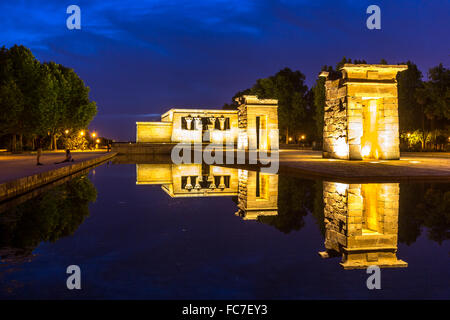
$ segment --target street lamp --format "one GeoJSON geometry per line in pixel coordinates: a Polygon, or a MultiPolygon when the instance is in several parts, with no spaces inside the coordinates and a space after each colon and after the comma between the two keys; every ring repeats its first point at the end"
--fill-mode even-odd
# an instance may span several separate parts
{"type": "Polygon", "coordinates": [[[67,129],[64,131],[66,135],[69,133],[69,130],[67,129]]]}
{"type": "Polygon", "coordinates": [[[94,138],[96,137],[96,133],[94,131],[92,134],[93,139],[94,138]]]}
{"type": "Polygon", "coordinates": [[[305,135],[302,135],[301,138],[303,141],[305,139],[305,135]]]}
{"type": "Polygon", "coordinates": [[[86,133],[82,130],[81,132],[80,130],[80,136],[84,136],[85,134],[86,133]]]}

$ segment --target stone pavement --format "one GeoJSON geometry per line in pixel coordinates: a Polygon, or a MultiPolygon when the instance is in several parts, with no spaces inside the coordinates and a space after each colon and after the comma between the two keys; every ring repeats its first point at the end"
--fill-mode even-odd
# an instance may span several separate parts
{"type": "Polygon", "coordinates": [[[36,166],[36,154],[8,154],[0,155],[0,183],[1,183],[45,172],[67,166],[89,160],[105,155],[105,151],[98,151],[72,152],[72,157],[75,161],[70,163],[54,164],[65,159],[65,152],[44,152],[39,161],[45,165],[41,166],[36,166]]]}
{"type": "Polygon", "coordinates": [[[296,175],[297,176],[329,178],[334,180],[367,182],[374,181],[380,182],[418,180],[439,180],[450,181],[450,157],[449,153],[435,153],[431,156],[426,153],[422,154],[418,153],[402,153],[400,160],[376,160],[354,161],[331,159],[322,159],[321,151],[301,150],[280,150],[280,173],[296,175]]]}

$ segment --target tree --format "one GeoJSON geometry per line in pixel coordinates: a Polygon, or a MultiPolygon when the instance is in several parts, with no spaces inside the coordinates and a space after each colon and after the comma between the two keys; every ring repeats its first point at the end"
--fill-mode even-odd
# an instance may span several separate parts
{"type": "Polygon", "coordinates": [[[283,176],[279,176],[278,193],[278,214],[275,216],[263,216],[258,217],[258,221],[272,226],[276,228],[280,231],[287,234],[294,230],[298,231],[305,225],[304,218],[309,213],[313,211],[314,196],[314,182],[311,180],[301,180],[295,177],[283,176]]]}
{"type": "Polygon", "coordinates": [[[237,97],[244,95],[256,95],[260,98],[270,98],[278,100],[278,118],[279,130],[285,133],[286,144],[290,136],[289,132],[293,133],[297,131],[301,130],[305,133],[311,125],[308,121],[308,113],[312,111],[308,103],[308,87],[304,84],[305,76],[299,71],[293,71],[288,68],[284,68],[272,76],[266,78],[258,79],[252,88],[241,91],[234,95],[232,104],[224,104],[223,109],[236,109],[238,105],[234,100],[237,97]]]}
{"type": "Polygon", "coordinates": [[[58,139],[66,129],[74,130],[86,128],[97,112],[96,104],[89,99],[89,89],[73,70],[53,62],[41,64],[33,55],[30,50],[22,46],[15,45],[7,50],[4,46],[0,50],[0,111],[3,116],[0,122],[0,135],[11,135],[11,149],[15,152],[18,136],[19,140],[18,146],[22,146],[22,136],[28,136],[33,140],[38,135],[50,135],[50,148],[56,148],[58,139]]]}
{"type": "Polygon", "coordinates": [[[89,203],[96,201],[97,193],[95,187],[86,175],[82,175],[74,178],[63,184],[43,193],[38,196],[0,213],[0,248],[9,248],[8,254],[14,255],[5,257],[12,259],[30,255],[35,248],[43,241],[55,242],[59,239],[73,234],[89,214],[89,203]]]}
{"type": "Polygon", "coordinates": [[[408,69],[397,74],[398,90],[398,101],[399,123],[399,130],[401,134],[408,131],[413,131],[420,128],[423,129],[423,113],[422,106],[418,103],[417,96],[417,92],[423,85],[422,78],[422,74],[415,64],[408,60],[406,63],[401,63],[407,65],[408,69]]]}
{"type": "Polygon", "coordinates": [[[40,97],[39,93],[40,85],[40,63],[33,55],[30,50],[22,46],[15,45],[9,49],[2,48],[0,64],[2,64],[1,68],[0,83],[2,95],[0,106],[3,114],[8,114],[9,119],[7,124],[2,126],[5,134],[10,134],[12,138],[11,150],[16,151],[16,139],[19,135],[19,146],[22,146],[22,136],[35,130],[38,125],[38,122],[35,116],[36,112],[39,107],[39,101],[40,97]]]}
{"type": "Polygon", "coordinates": [[[433,133],[432,138],[433,143],[436,147],[439,131],[444,129],[450,125],[450,70],[445,68],[441,63],[438,66],[430,69],[428,73],[429,81],[423,83],[423,86],[416,91],[416,96],[417,102],[421,105],[423,124],[423,132],[425,137],[425,126],[433,133]],[[429,124],[426,126],[426,121],[429,124]]]}

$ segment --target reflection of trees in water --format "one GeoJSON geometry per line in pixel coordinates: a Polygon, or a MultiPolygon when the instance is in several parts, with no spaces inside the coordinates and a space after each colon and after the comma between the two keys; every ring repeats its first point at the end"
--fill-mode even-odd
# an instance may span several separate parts
{"type": "Polygon", "coordinates": [[[445,240],[450,239],[450,193],[448,184],[400,184],[399,229],[399,241],[403,243],[410,244],[414,243],[421,233],[421,228],[424,227],[428,228],[428,238],[441,244],[445,240]]]}
{"type": "Polygon", "coordinates": [[[64,184],[42,194],[5,212],[0,215],[0,253],[3,259],[7,258],[10,259],[14,256],[27,256],[43,241],[47,241],[54,242],[63,237],[73,234],[79,226],[89,214],[89,209],[88,204],[96,200],[97,192],[94,186],[85,174],[75,178],[64,184]]]}
{"type": "Polygon", "coordinates": [[[258,221],[271,225],[284,233],[288,233],[294,230],[300,230],[304,225],[304,217],[313,210],[314,192],[314,181],[308,180],[302,180],[297,178],[285,176],[279,176],[278,187],[278,214],[275,216],[259,216],[258,221]]]}

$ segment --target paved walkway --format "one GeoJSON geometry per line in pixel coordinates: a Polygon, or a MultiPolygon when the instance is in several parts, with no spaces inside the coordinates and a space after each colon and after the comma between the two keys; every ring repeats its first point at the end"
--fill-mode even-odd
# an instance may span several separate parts
{"type": "Polygon", "coordinates": [[[48,171],[95,158],[105,154],[105,151],[98,151],[72,152],[72,156],[75,161],[70,163],[54,164],[65,159],[65,152],[44,152],[39,161],[45,165],[41,166],[36,166],[36,154],[8,154],[0,155],[0,183],[2,183],[24,177],[48,171]]]}
{"type": "Polygon", "coordinates": [[[450,181],[450,155],[447,153],[433,153],[433,155],[416,153],[402,153],[400,160],[379,160],[353,161],[330,159],[322,159],[321,151],[301,150],[280,150],[280,172],[282,173],[329,178],[336,178],[341,180],[354,181],[358,180],[371,181],[432,180],[445,180],[450,181]]]}

